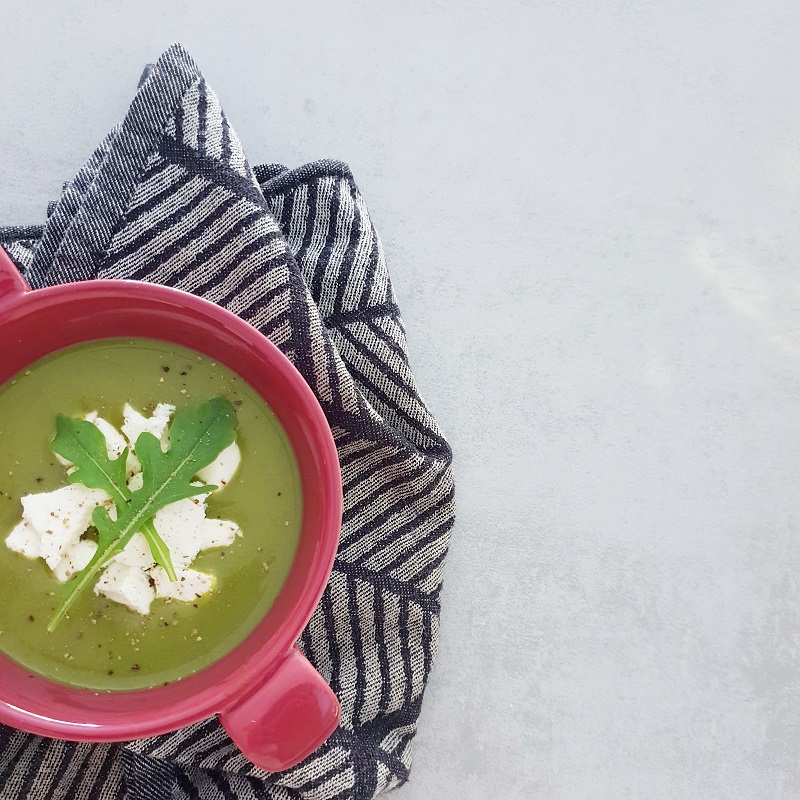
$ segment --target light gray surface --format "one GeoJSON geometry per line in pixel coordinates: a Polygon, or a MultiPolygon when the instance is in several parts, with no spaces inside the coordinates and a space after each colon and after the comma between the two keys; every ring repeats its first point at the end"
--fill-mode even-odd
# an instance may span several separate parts
{"type": "Polygon", "coordinates": [[[121,12],[108,2],[83,2],[82,9],[4,2],[0,76],[0,221],[32,223],[127,106],[142,66],[176,39],[188,47],[217,91],[253,163],[337,157],[350,163],[380,230],[406,323],[418,382],[455,448],[459,516],[446,571],[440,656],[426,696],[412,776],[400,799],[800,798],[800,424],[800,92],[800,7],[794,2],[475,2],[401,3],[385,9],[370,3],[312,4],[140,2],[121,12]]]}

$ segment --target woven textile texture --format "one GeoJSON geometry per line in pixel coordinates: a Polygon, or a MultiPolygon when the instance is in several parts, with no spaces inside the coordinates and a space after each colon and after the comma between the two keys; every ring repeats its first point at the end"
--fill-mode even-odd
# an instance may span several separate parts
{"type": "Polygon", "coordinates": [[[105,139],[51,209],[45,226],[0,229],[0,242],[34,288],[75,280],[122,278],[157,282],[184,289],[224,306],[258,328],[288,355],[314,390],[331,425],[340,458],[345,498],[341,541],[331,580],[298,645],[340,697],[343,721],[328,742],[296,768],[274,775],[255,768],[239,753],[214,717],[171,734],[120,745],[86,745],[43,739],[0,726],[0,798],[129,798],[135,800],[207,798],[343,800],[369,798],[406,781],[424,688],[436,654],[442,569],[454,516],[450,450],[417,391],[406,353],[404,330],[379,241],[363,200],[346,165],[324,160],[292,171],[278,165],[251,168],[218,100],[187,53],[176,44],[145,72],[126,119],[105,139]]]}

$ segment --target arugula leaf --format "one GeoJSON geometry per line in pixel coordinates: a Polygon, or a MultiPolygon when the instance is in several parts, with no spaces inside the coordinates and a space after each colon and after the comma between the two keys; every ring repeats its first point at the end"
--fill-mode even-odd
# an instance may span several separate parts
{"type": "MultiPolygon", "coordinates": [[[[118,458],[112,460],[108,457],[105,437],[95,425],[85,420],[68,418],[64,415],[58,415],[56,423],[56,436],[51,446],[53,451],[75,465],[75,469],[68,475],[68,482],[82,484],[88,488],[102,489],[110,495],[117,506],[130,500],[131,494],[126,482],[126,464],[128,452],[127,447],[118,458]]],[[[147,542],[154,561],[164,568],[170,580],[176,580],[176,575],[168,548],[150,520],[142,524],[141,531],[147,542]]]]}
{"type": "Polygon", "coordinates": [[[93,511],[93,522],[99,533],[98,549],[90,562],[68,585],[70,590],[47,627],[51,633],[79,595],[103,567],[126,546],[137,530],[141,530],[160,509],[176,501],[213,490],[215,486],[192,486],[191,481],[198,471],[212,462],[235,438],[236,418],[233,406],[226,399],[218,397],[194,409],[176,414],[170,429],[170,448],[166,453],[162,452],[159,440],[146,431],[137,438],[134,449],[142,467],[143,486],[132,493],[124,482],[124,460],[122,455],[114,460],[108,459],[102,434],[98,431],[104,447],[98,448],[98,439],[81,425],[73,426],[62,423],[53,446],[56,452],[74,463],[78,468],[70,476],[71,482],[82,482],[90,488],[114,489],[110,492],[116,501],[117,520],[112,520],[104,506],[93,511]]]}

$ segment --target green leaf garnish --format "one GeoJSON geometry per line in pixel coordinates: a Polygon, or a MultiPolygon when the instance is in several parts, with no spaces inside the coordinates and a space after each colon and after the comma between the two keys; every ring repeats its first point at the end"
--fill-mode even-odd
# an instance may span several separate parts
{"type": "Polygon", "coordinates": [[[92,423],[59,415],[57,422],[57,434],[52,446],[53,451],[72,462],[77,467],[69,476],[69,482],[106,490],[116,502],[117,519],[113,521],[104,507],[95,508],[92,520],[99,533],[98,549],[89,564],[67,584],[68,593],[47,627],[51,633],[80,594],[113,557],[119,554],[138,530],[148,539],[152,557],[175,579],[169,550],[152,525],[152,518],[160,509],[176,501],[214,490],[215,486],[191,486],[191,481],[198,471],[211,463],[235,440],[236,417],[233,406],[225,398],[215,398],[197,408],[176,414],[170,429],[170,449],[164,454],[158,438],[145,431],[138,438],[133,448],[142,466],[143,486],[132,493],[125,482],[126,451],[114,460],[108,458],[104,436],[92,423]]]}

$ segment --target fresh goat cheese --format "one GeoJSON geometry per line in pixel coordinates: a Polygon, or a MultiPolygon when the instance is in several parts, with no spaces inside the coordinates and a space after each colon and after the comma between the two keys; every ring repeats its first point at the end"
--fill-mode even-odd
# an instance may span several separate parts
{"type": "Polygon", "coordinates": [[[175,406],[168,404],[158,404],[150,418],[145,417],[126,403],[123,409],[123,421],[121,429],[130,446],[126,464],[129,475],[134,475],[140,472],[141,465],[134,452],[134,448],[139,436],[144,432],[150,433],[160,440],[162,451],[167,451],[169,444],[168,426],[171,416],[175,410],[175,406]]]}
{"type": "Polygon", "coordinates": [[[98,412],[94,411],[86,415],[84,419],[93,424],[100,430],[106,441],[106,447],[109,458],[114,459],[121,455],[128,445],[124,436],[107,421],[103,418],[98,416],[98,412]]]}
{"type": "Polygon", "coordinates": [[[202,522],[199,533],[199,550],[202,550],[224,546],[232,544],[237,536],[242,536],[242,532],[237,524],[228,520],[212,519],[205,518],[202,522]]]}
{"type": "MultiPolygon", "coordinates": [[[[53,571],[59,581],[63,582],[88,564],[97,548],[97,544],[90,540],[80,540],[63,548],[61,557],[53,571]]],[[[46,531],[42,534],[32,525],[28,519],[22,519],[5,540],[6,545],[12,550],[30,558],[42,557],[41,546],[42,537],[48,535],[46,531]]]]}
{"type": "Polygon", "coordinates": [[[122,604],[143,615],[149,614],[151,604],[155,596],[155,591],[150,582],[149,575],[141,569],[121,563],[112,562],[103,572],[95,588],[95,593],[122,604]]]}
{"type": "Polygon", "coordinates": [[[180,569],[176,570],[177,581],[170,582],[167,573],[160,567],[154,567],[150,573],[155,583],[156,596],[160,598],[170,598],[186,602],[194,601],[212,589],[215,583],[215,576],[191,569],[180,569]]]}
{"type": "Polygon", "coordinates": [[[33,527],[27,520],[22,519],[15,527],[7,537],[5,543],[8,548],[29,558],[36,558],[40,556],[40,543],[41,537],[33,527]]]}
{"type": "MultiPolygon", "coordinates": [[[[178,580],[171,582],[163,569],[155,563],[147,539],[139,532],[135,533],[121,553],[115,556],[101,574],[94,592],[142,614],[148,614],[152,601],[157,597],[191,602],[214,588],[215,576],[188,568],[201,550],[230,545],[242,532],[233,521],[206,518],[206,501],[209,492],[175,502],[160,509],[153,518],[153,524],[169,550],[178,580]]],[[[91,527],[93,510],[100,505],[107,507],[111,519],[116,519],[116,506],[106,492],[75,483],[57,490],[22,497],[23,518],[5,539],[9,548],[30,558],[42,557],[60,582],[66,581],[89,563],[97,549],[97,542],[80,537],[91,527]]],[[[95,425],[104,436],[109,459],[116,459],[128,447],[128,487],[133,493],[143,486],[141,465],[132,450],[142,432],[149,432],[158,438],[164,451],[169,449],[168,423],[176,407],[159,403],[150,419],[145,417],[126,403],[122,433],[95,412],[86,415],[85,420],[95,425]]],[[[216,460],[198,473],[199,485],[209,484],[222,488],[231,480],[241,460],[241,454],[235,442],[222,451],[216,460]]],[[[74,465],[60,458],[68,469],[74,465]]]]}
{"type": "Polygon", "coordinates": [[[104,491],[97,489],[89,489],[80,484],[72,484],[51,492],[27,495],[21,498],[23,509],[23,520],[27,520],[40,537],[39,554],[46,562],[51,569],[55,569],[65,552],[77,543],[82,535],[91,525],[93,511],[97,506],[111,504],[111,499],[104,491]]]}
{"type": "Polygon", "coordinates": [[[156,529],[169,550],[175,568],[187,566],[195,559],[201,548],[201,529],[205,520],[206,506],[204,495],[183,499],[169,505],[158,511],[153,520],[156,529]]]}
{"type": "Polygon", "coordinates": [[[229,483],[236,471],[241,460],[241,453],[235,441],[223,450],[215,460],[197,473],[197,477],[205,484],[218,486],[221,490],[229,483]]]}
{"type": "Polygon", "coordinates": [[[141,533],[136,532],[121,553],[114,557],[113,561],[118,563],[145,571],[150,569],[155,563],[152,557],[149,546],[146,539],[141,533]]]}
{"type": "Polygon", "coordinates": [[[54,573],[58,580],[63,583],[87,566],[97,550],[97,545],[94,541],[82,539],[64,553],[61,560],[55,569],[54,573]]]}
{"type": "Polygon", "coordinates": [[[124,420],[121,429],[131,447],[135,447],[136,442],[141,433],[146,432],[150,433],[160,440],[162,446],[162,450],[166,452],[169,443],[168,432],[168,427],[171,416],[175,410],[175,406],[167,404],[158,404],[151,417],[146,418],[126,403],[123,409],[123,416],[124,420]]]}

